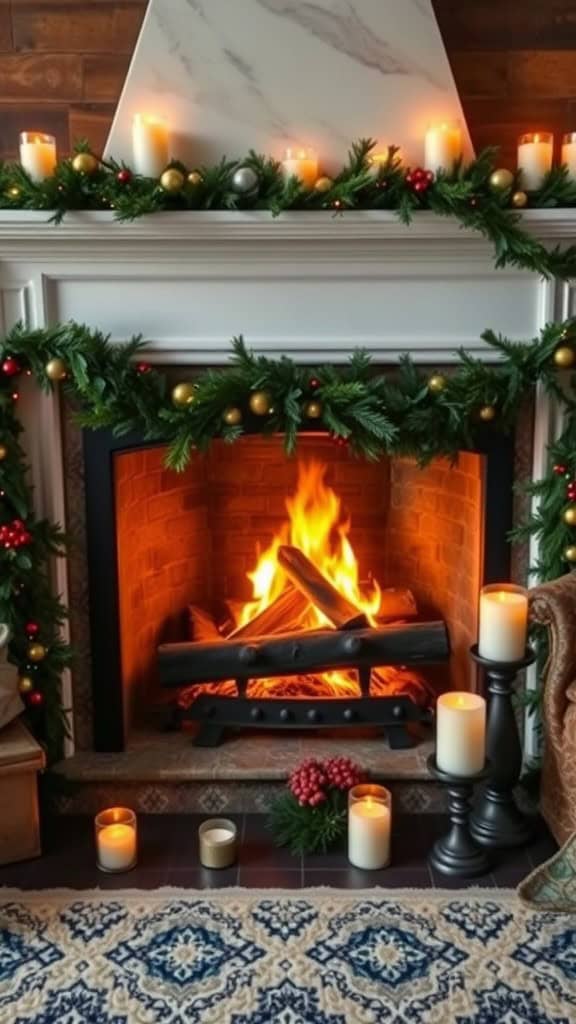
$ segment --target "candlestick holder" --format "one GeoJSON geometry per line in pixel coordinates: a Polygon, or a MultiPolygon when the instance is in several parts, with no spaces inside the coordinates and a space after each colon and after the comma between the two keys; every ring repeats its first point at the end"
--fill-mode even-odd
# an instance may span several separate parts
{"type": "Polygon", "coordinates": [[[447,773],[437,767],[435,754],[431,754],[427,761],[428,770],[433,777],[447,786],[449,804],[450,830],[445,836],[437,840],[429,856],[429,865],[442,874],[455,878],[469,878],[484,874],[490,869],[490,862],[486,851],[475,841],[470,832],[469,823],[472,796],[475,785],[486,778],[488,773],[487,767],[473,776],[458,776],[447,773]]]}
{"type": "Polygon", "coordinates": [[[488,682],[489,700],[487,718],[487,757],[490,765],[488,781],[481,794],[470,820],[470,830],[475,840],[483,846],[495,848],[506,848],[524,845],[530,840],[533,828],[529,820],[517,807],[513,791],[520,777],[522,765],[522,749],[516,716],[512,701],[513,684],[519,671],[534,662],[536,653],[528,647],[523,658],[513,662],[496,662],[482,657],[478,651],[478,644],[471,648],[471,656],[475,662],[484,668],[488,682]]]}

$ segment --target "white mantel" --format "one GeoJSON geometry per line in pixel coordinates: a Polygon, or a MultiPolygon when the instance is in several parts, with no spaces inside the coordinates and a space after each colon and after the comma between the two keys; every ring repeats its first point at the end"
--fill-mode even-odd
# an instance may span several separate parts
{"type": "MultiPolygon", "coordinates": [[[[487,326],[519,340],[533,337],[547,321],[575,314],[574,286],[513,269],[494,271],[492,247],[476,234],[463,230],[453,221],[422,212],[407,229],[389,212],[358,212],[335,216],[327,212],[288,213],[274,220],[268,213],[188,213],[155,215],[122,225],[105,212],[68,215],[60,226],[49,225],[46,213],[7,211],[0,213],[0,330],[5,331],[21,318],[29,327],[42,327],[72,318],[109,333],[115,341],[140,332],[148,340],[146,357],[157,363],[194,365],[226,362],[232,335],[242,333],[251,347],[260,352],[290,355],[303,362],[344,361],[353,347],[365,347],[379,363],[394,363],[400,353],[410,352],[416,360],[434,365],[450,362],[457,346],[487,359],[493,357],[479,336],[487,326]]],[[[39,398],[33,381],[24,381],[20,406],[35,487],[38,513],[65,523],[59,407],[54,397],[39,398]]],[[[523,223],[549,245],[576,242],[576,210],[525,213],[523,223]]],[[[543,395],[538,395],[533,470],[535,477],[543,472],[545,448],[555,429],[553,412],[543,395]]],[[[67,588],[65,565],[56,566],[56,586],[66,602],[67,588]]]]}

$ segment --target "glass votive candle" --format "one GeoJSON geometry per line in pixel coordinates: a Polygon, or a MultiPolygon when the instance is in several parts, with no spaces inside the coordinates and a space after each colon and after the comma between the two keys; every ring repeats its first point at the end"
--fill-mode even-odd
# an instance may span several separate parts
{"type": "Polygon", "coordinates": [[[238,853],[238,830],[236,825],[232,820],[223,818],[213,818],[205,821],[199,827],[199,855],[202,866],[212,869],[221,869],[229,867],[236,862],[238,853]]]}
{"type": "Polygon", "coordinates": [[[478,654],[483,658],[497,662],[509,662],[520,661],[526,654],[528,614],[528,603],[527,592],[524,587],[509,583],[494,583],[484,587],[480,593],[478,654]]]}
{"type": "Polygon", "coordinates": [[[553,155],[553,134],[549,132],[523,133],[518,139],[517,160],[518,169],[521,173],[520,186],[528,192],[540,189],[546,175],[551,170],[553,155]]]}
{"type": "Polygon", "coordinates": [[[390,792],[384,786],[373,784],[360,784],[350,789],[348,799],[348,859],[353,866],[366,870],[376,870],[387,866],[390,862],[392,808],[390,792]]]}
{"type": "Polygon", "coordinates": [[[97,866],[102,871],[112,873],[128,871],[137,864],[137,821],[135,812],[129,808],[115,807],[103,811],[95,816],[95,834],[97,854],[97,866]]]}
{"type": "Polygon", "coordinates": [[[21,132],[19,139],[19,153],[21,165],[33,181],[38,183],[51,176],[54,172],[56,165],[56,141],[54,136],[39,132],[21,132]]]}

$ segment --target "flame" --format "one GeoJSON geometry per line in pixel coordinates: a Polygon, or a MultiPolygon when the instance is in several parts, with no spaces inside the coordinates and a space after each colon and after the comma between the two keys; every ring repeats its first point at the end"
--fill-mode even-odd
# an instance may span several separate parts
{"type": "MultiPolygon", "coordinates": [[[[257,554],[256,568],[247,574],[253,589],[253,600],[246,603],[240,614],[238,625],[244,625],[271,604],[284,590],[288,581],[277,559],[278,551],[282,545],[289,544],[299,548],[348,600],[366,614],[373,626],[380,606],[381,588],[374,579],[365,590],[360,586],[358,561],[349,538],[351,521],[343,515],[340,498],[325,481],[327,466],[315,460],[298,464],[298,481],[295,493],[285,501],[288,519],[280,528],[265,551],[257,554]]],[[[303,629],[331,625],[318,609],[311,608],[306,620],[302,622],[303,629]]]]}

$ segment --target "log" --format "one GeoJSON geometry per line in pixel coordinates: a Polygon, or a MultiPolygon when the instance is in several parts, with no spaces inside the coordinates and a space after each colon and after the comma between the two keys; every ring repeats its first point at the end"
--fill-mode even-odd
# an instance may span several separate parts
{"type": "Polygon", "coordinates": [[[392,625],[340,633],[331,629],[268,635],[248,643],[244,640],[229,639],[218,642],[166,644],[158,647],[159,674],[162,685],[171,686],[236,679],[242,680],[296,675],[342,668],[357,669],[386,665],[404,665],[427,664],[445,661],[449,655],[449,643],[445,622],[392,625]]]}
{"type": "Polygon", "coordinates": [[[299,548],[287,545],[279,546],[277,557],[279,563],[294,586],[303,593],[312,604],[325,615],[328,620],[339,630],[355,629],[368,627],[367,617],[336,589],[299,548]]]}
{"type": "Polygon", "coordinates": [[[273,602],[244,625],[237,627],[228,635],[226,639],[261,636],[278,632],[286,632],[298,626],[309,607],[309,602],[303,594],[292,586],[288,586],[273,602]]]}

